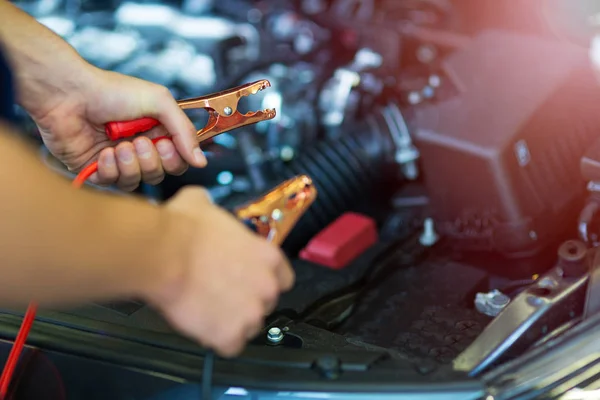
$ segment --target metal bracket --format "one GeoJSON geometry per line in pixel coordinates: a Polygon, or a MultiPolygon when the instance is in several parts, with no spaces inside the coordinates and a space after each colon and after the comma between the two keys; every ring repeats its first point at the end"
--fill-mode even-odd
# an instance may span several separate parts
{"type": "Polygon", "coordinates": [[[467,372],[472,376],[478,375],[488,369],[496,363],[521,354],[546,335],[581,313],[588,275],[577,278],[565,278],[561,267],[557,266],[539,279],[534,284],[515,297],[509,305],[491,322],[477,339],[462,353],[454,361],[454,369],[467,372]]]}

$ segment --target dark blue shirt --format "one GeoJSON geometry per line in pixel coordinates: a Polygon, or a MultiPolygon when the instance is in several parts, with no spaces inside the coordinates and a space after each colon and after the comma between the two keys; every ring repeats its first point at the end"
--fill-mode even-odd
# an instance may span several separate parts
{"type": "Polygon", "coordinates": [[[16,116],[15,117],[14,91],[11,72],[7,61],[2,52],[2,48],[0,45],[0,119],[6,120],[11,122],[15,122],[16,116]]]}

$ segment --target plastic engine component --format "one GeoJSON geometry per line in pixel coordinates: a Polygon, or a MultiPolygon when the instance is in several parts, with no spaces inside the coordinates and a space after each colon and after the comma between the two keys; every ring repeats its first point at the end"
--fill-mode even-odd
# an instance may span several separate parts
{"type": "Polygon", "coordinates": [[[369,217],[354,213],[345,213],[328,226],[311,240],[305,248],[300,253],[300,258],[304,260],[308,261],[334,269],[341,269],[347,265],[366,250],[377,242],[378,235],[375,221],[369,217]]]}
{"type": "Polygon", "coordinates": [[[448,56],[443,65],[446,78],[455,89],[452,95],[434,104],[423,105],[415,110],[415,141],[420,151],[426,183],[440,232],[453,239],[458,249],[498,252],[511,257],[534,255],[570,226],[567,221],[575,215],[585,192],[585,183],[579,177],[579,160],[600,131],[600,86],[594,76],[585,49],[562,42],[552,42],[537,38],[491,31],[482,33],[464,48],[448,56]]]}

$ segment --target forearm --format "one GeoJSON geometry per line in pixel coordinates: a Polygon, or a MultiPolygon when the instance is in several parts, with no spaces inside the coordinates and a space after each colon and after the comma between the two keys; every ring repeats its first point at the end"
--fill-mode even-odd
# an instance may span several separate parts
{"type": "Polygon", "coordinates": [[[13,68],[18,101],[22,106],[35,116],[43,116],[44,112],[56,106],[55,102],[63,100],[63,96],[57,95],[61,92],[66,93],[72,92],[75,87],[90,78],[84,76],[93,72],[93,67],[83,60],[69,44],[49,29],[39,23],[35,19],[12,4],[8,1],[0,0],[0,41],[7,54],[13,68]]]}
{"type": "Polygon", "coordinates": [[[6,134],[7,129],[0,127],[0,184],[2,188],[0,206],[0,263],[2,277],[0,284],[0,304],[23,303],[33,299],[43,304],[69,303],[125,296],[142,296],[155,286],[176,278],[177,271],[167,271],[163,268],[168,261],[172,261],[173,253],[165,242],[165,234],[171,230],[162,208],[153,206],[144,201],[99,194],[91,191],[72,189],[69,182],[46,170],[33,153],[19,140],[6,134]]]}

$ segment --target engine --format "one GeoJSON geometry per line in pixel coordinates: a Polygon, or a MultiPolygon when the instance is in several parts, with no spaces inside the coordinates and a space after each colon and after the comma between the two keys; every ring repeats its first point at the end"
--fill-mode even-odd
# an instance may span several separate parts
{"type": "MultiPolygon", "coordinates": [[[[349,210],[369,215],[390,236],[400,235],[396,217],[410,215],[404,226],[428,219],[429,229],[451,241],[454,250],[497,253],[512,258],[533,255],[553,245],[576,226],[575,220],[585,197],[585,182],[579,176],[579,162],[600,128],[600,90],[588,58],[587,43],[591,31],[559,25],[560,0],[535,17],[527,6],[517,7],[524,23],[510,30],[502,29],[507,18],[488,16],[485,4],[478,8],[486,24],[467,20],[474,7],[447,1],[391,1],[313,0],[297,2],[255,2],[240,0],[184,0],[177,2],[116,2],[110,6],[100,1],[22,1],[18,4],[67,40],[92,64],[168,86],[176,98],[197,96],[258,79],[269,79],[272,89],[243,100],[242,109],[277,108],[277,118],[219,136],[205,148],[209,158],[209,168],[190,171],[181,177],[170,177],[158,187],[141,187],[142,194],[164,200],[186,184],[206,185],[217,202],[230,208],[299,173],[311,175],[321,195],[284,245],[294,255],[316,234],[349,210]]],[[[207,116],[192,114],[191,118],[200,127],[207,116]]]]}
{"type": "MultiPolygon", "coordinates": [[[[275,108],[277,117],[221,134],[202,144],[209,166],[166,178],[159,186],[140,185],[136,193],[160,203],[188,184],[205,186],[218,204],[233,211],[295,175],[308,175],[316,187],[318,196],[283,243],[297,276],[293,289],[283,294],[261,333],[250,344],[261,350],[309,349],[310,355],[290,353],[247,365],[272,365],[280,373],[288,361],[295,377],[303,366],[321,381],[337,379],[339,372],[375,372],[384,360],[404,360],[410,367],[385,371],[395,385],[413,370],[419,378],[438,373],[446,380],[450,370],[435,370],[430,361],[476,377],[530,349],[544,350],[600,312],[600,217],[600,4],[593,0],[532,0],[508,3],[491,0],[136,0],[22,0],[15,3],[65,39],[93,65],[165,85],[177,99],[201,96],[266,78],[272,87],[240,100],[240,112],[275,108]],[[364,364],[311,355],[318,351],[337,356],[346,350],[385,351],[385,358],[371,358],[364,364]]],[[[184,361],[199,367],[198,349],[183,341],[151,307],[135,300],[83,305],[69,312],[40,310],[43,324],[59,326],[58,340],[44,334],[42,344],[113,364],[116,359],[131,370],[143,368],[121,354],[125,343],[142,345],[152,371],[193,380],[184,361]],[[65,326],[91,337],[65,336],[65,326]],[[175,351],[171,367],[164,351],[175,351]],[[111,350],[96,357],[90,349],[111,350]]],[[[43,146],[34,124],[21,112],[28,134],[39,143],[45,163],[60,174],[73,177],[43,146]]],[[[283,215],[279,208],[258,215],[247,212],[242,221],[263,222],[283,215]]],[[[197,128],[204,125],[209,115],[188,113],[197,128]]]]}

